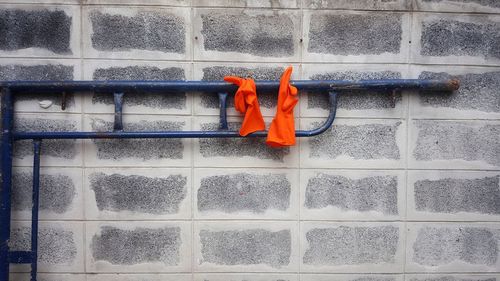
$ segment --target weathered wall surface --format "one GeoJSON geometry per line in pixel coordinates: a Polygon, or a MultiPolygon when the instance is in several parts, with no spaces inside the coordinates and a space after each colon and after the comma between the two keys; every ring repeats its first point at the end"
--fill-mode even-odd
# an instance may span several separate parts
{"type": "MultiPolygon", "coordinates": [[[[338,117],[332,129],[320,136],[303,140],[295,147],[272,150],[256,139],[44,141],[42,151],[40,250],[39,263],[41,281],[157,280],[234,281],[498,281],[500,277],[500,9],[499,0],[279,0],[273,1],[231,0],[0,0],[0,79],[57,80],[147,79],[164,80],[220,80],[226,74],[249,76],[259,79],[277,80],[286,65],[294,65],[293,79],[331,79],[442,78],[457,77],[462,80],[461,90],[449,96],[442,93],[398,94],[393,105],[389,95],[353,93],[340,99],[338,117]]],[[[125,96],[124,125],[126,130],[209,130],[217,127],[217,101],[210,95],[179,93],[172,95],[125,96]]],[[[87,93],[82,95],[68,95],[68,108],[61,112],[59,95],[18,97],[16,103],[18,130],[109,130],[112,126],[112,101],[108,95],[87,93]],[[38,105],[40,100],[50,100],[54,104],[45,110],[38,105]]],[[[18,143],[15,149],[12,248],[21,250],[29,247],[30,169],[32,152],[28,143],[18,143]]],[[[324,96],[302,93],[296,113],[298,128],[309,128],[327,116],[324,96]]],[[[266,120],[272,120],[277,98],[271,93],[261,93],[260,100],[266,120]]],[[[28,280],[26,266],[12,266],[13,280],[28,280]]],[[[230,126],[238,127],[241,120],[232,108],[230,126]]]]}

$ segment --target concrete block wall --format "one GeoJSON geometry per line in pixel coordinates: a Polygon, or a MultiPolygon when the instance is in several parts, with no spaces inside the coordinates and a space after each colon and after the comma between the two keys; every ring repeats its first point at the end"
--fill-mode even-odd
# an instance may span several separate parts
{"type": "MultiPolygon", "coordinates": [[[[258,281],[500,281],[500,3],[496,0],[280,0],[276,1],[244,0],[0,0],[0,80],[101,80],[105,79],[218,80],[229,74],[253,77],[262,80],[278,80],[286,65],[294,65],[293,79],[461,78],[463,87],[455,94],[404,92],[395,96],[355,92],[340,97],[338,115],[333,127],[323,135],[299,141],[296,147],[271,150],[260,139],[128,140],[48,140],[43,142],[40,210],[39,280],[100,281],[105,280],[258,281]]],[[[125,95],[124,124],[126,130],[211,130],[217,128],[217,101],[213,96],[196,93],[177,93],[170,95],[146,94],[139,96],[125,95]]],[[[60,95],[24,96],[17,98],[15,128],[20,130],[103,131],[112,128],[112,100],[105,94],[68,95],[67,109],[62,112],[60,95]],[[42,109],[40,102],[52,105],[42,109]]],[[[29,247],[30,191],[32,154],[29,142],[19,142],[15,148],[14,170],[12,248],[21,250],[29,247]]],[[[323,121],[327,113],[325,96],[303,93],[296,109],[296,128],[309,128],[323,121]]],[[[276,93],[258,93],[266,122],[271,122],[276,107],[276,93]]],[[[29,280],[27,266],[12,266],[12,280],[29,280]]],[[[232,107],[228,112],[230,126],[238,129],[241,119],[232,107]]]]}

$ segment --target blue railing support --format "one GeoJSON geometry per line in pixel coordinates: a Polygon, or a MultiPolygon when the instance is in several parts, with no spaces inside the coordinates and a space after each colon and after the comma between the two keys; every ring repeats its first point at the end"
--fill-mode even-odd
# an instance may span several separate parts
{"type": "Polygon", "coordinates": [[[64,91],[62,92],[61,101],[61,110],[63,110],[63,112],[66,108],[67,96],[66,91],[64,91]]]}
{"type": "Polygon", "coordinates": [[[113,131],[122,131],[123,129],[122,115],[123,109],[123,99],[124,93],[122,92],[116,92],[113,94],[114,100],[114,126],[113,131]]]}
{"type": "Polygon", "coordinates": [[[227,98],[228,94],[225,92],[220,92],[218,93],[219,103],[219,107],[220,111],[219,116],[220,119],[219,124],[219,129],[222,130],[228,130],[227,115],[227,98]]]}
{"type": "Polygon", "coordinates": [[[32,201],[31,233],[31,281],[36,281],[37,270],[38,236],[38,227],[39,201],[40,179],[40,160],[41,140],[36,138],[33,142],[33,151],[34,153],[33,170],[32,201]]]}
{"type": "Polygon", "coordinates": [[[0,281],[4,281],[8,280],[9,270],[9,249],[11,210],[11,191],[12,169],[12,158],[13,140],[12,136],[13,122],[13,95],[10,89],[3,87],[1,95],[2,133],[1,142],[1,162],[2,180],[0,194],[0,276],[0,281]]]}

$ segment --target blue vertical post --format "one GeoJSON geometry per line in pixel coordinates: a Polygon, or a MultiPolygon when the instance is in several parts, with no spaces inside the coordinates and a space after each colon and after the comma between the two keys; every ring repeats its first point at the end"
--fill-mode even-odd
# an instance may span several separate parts
{"type": "Polygon", "coordinates": [[[8,281],[9,275],[9,244],[11,226],[10,222],[11,216],[11,191],[12,169],[12,159],[13,141],[12,137],[13,119],[13,96],[9,88],[4,88],[1,94],[1,114],[2,120],[1,149],[1,163],[2,179],[0,193],[0,281],[8,281]]]}
{"type": "Polygon", "coordinates": [[[114,126],[113,131],[122,131],[123,129],[122,117],[123,105],[123,99],[124,93],[122,92],[118,92],[114,93],[114,103],[115,107],[114,118],[114,126]]]}
{"type": "Polygon", "coordinates": [[[31,281],[37,281],[37,270],[38,236],[38,222],[39,200],[40,178],[40,156],[41,140],[36,138],[33,142],[34,159],[33,166],[33,176],[32,199],[32,207],[31,240],[31,281]]]}
{"type": "Polygon", "coordinates": [[[228,130],[227,115],[227,98],[228,94],[225,92],[220,92],[218,93],[219,101],[220,114],[219,119],[220,117],[219,128],[221,130],[228,130]]]}

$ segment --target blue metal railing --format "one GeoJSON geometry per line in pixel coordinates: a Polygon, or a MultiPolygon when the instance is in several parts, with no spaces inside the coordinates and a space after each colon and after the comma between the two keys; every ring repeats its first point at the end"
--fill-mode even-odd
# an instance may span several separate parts
{"type": "MultiPolygon", "coordinates": [[[[227,117],[227,94],[236,91],[237,87],[225,82],[177,81],[46,81],[42,82],[34,81],[8,81],[0,83],[2,112],[1,160],[2,178],[0,197],[0,281],[9,281],[9,263],[31,264],[31,280],[36,281],[37,268],[39,184],[41,144],[43,139],[91,139],[106,138],[110,139],[119,138],[232,138],[241,137],[237,131],[228,130],[227,117]],[[14,96],[26,93],[61,93],[62,98],[61,109],[65,109],[65,100],[66,94],[77,92],[101,92],[113,94],[115,107],[113,131],[107,132],[17,132],[13,131],[14,106],[14,96]],[[168,94],[178,92],[203,92],[212,93],[219,96],[220,116],[219,131],[170,131],[128,132],[123,130],[122,117],[124,96],[131,94],[139,94],[145,92],[154,92],[168,94]],[[8,242],[10,238],[12,167],[12,149],[14,140],[32,139],[34,152],[32,203],[31,251],[10,251],[8,242]]],[[[406,90],[418,90],[450,92],[459,88],[459,80],[386,79],[388,80],[364,80],[350,81],[338,80],[294,81],[290,82],[300,91],[315,92],[319,94],[328,94],[329,99],[329,115],[322,125],[312,130],[296,130],[296,137],[310,137],[323,133],[331,127],[336,115],[338,95],[351,93],[352,90],[366,90],[385,93],[406,90]]],[[[257,92],[277,92],[280,83],[276,81],[256,81],[257,92]]],[[[258,131],[246,137],[267,137],[267,131],[258,131]]]]}

